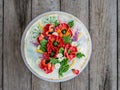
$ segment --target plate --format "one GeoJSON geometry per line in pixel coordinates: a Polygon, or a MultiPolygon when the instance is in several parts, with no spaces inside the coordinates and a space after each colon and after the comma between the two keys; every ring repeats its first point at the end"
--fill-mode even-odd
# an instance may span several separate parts
{"type": "MultiPolygon", "coordinates": [[[[52,82],[61,82],[69,80],[75,77],[81,73],[87,65],[91,55],[92,45],[90,36],[88,31],[84,24],[77,18],[74,16],[65,12],[56,11],[52,11],[40,15],[35,18],[29,23],[24,32],[22,36],[21,43],[21,51],[22,57],[26,65],[31,72],[35,75],[41,79],[52,82]],[[63,75],[64,76],[60,77],[58,71],[60,70],[55,68],[54,69],[51,73],[46,74],[44,70],[40,68],[40,63],[43,58],[43,54],[36,52],[37,46],[38,48],[37,38],[41,32],[42,34],[43,32],[43,28],[49,23],[56,23],[54,22],[59,21],[59,23],[53,25],[58,25],[58,27],[60,23],[66,23],[70,25],[72,25],[71,30],[72,30],[72,34],[71,38],[72,42],[77,42],[77,50],[79,52],[83,52],[81,53],[85,55],[81,58],[76,58],[75,56],[74,60],[71,60],[67,63],[69,63],[69,70],[68,68],[67,72],[63,73],[63,75]],[[79,74],[76,74],[72,71],[74,70],[78,70],[79,72],[79,74]],[[74,22],[75,23],[70,23],[70,22],[74,22]]],[[[73,43],[74,46],[76,43],[73,43]]]]}

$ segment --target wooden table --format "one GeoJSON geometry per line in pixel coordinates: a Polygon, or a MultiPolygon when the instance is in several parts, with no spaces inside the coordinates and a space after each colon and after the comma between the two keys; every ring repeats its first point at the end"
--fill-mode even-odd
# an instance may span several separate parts
{"type": "Polygon", "coordinates": [[[0,90],[120,90],[120,35],[120,0],[0,0],[0,55],[0,90]],[[52,10],[64,11],[72,14],[79,18],[87,27],[90,33],[92,40],[93,47],[91,59],[88,66],[86,68],[80,75],[73,79],[69,81],[61,83],[52,83],[44,81],[40,79],[35,76],[28,70],[23,61],[21,57],[20,48],[20,43],[22,34],[26,26],[32,19],[38,15],[48,11],[54,11],[52,10]]]}

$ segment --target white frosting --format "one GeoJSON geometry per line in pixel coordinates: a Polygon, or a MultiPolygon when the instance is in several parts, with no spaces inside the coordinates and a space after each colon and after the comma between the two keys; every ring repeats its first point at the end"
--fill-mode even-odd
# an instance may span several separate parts
{"type": "MultiPolygon", "coordinates": [[[[36,42],[36,39],[32,38],[32,32],[34,29],[35,27],[37,30],[36,26],[38,26],[38,22],[43,22],[45,18],[51,16],[55,16],[60,18],[61,22],[66,22],[66,23],[70,21],[70,20],[74,20],[74,26],[72,31],[74,36],[74,33],[77,29],[82,35],[83,36],[79,36],[77,42],[76,44],[76,42],[72,42],[72,45],[77,45],[79,49],[79,51],[85,54],[85,57],[80,59],[76,58],[75,57],[76,63],[71,69],[73,68],[77,69],[81,71],[84,67],[88,61],[89,57],[91,53],[91,40],[89,36],[89,34],[86,28],[82,23],[82,22],[77,19],[71,15],[63,13],[49,13],[51,14],[46,14],[41,16],[38,20],[31,25],[26,34],[24,42],[24,51],[26,60],[25,60],[28,65],[31,69],[31,71],[32,71],[38,75],[36,76],[39,76],[45,79],[63,80],[64,80],[68,78],[74,77],[74,75],[71,71],[70,69],[69,71],[63,74],[65,75],[61,78],[59,78],[58,74],[58,70],[56,69],[51,73],[50,74],[46,74],[44,71],[39,68],[38,64],[42,58],[42,54],[38,53],[35,52],[36,48],[31,42],[32,40],[32,42],[36,42]]],[[[62,61],[64,57],[61,57],[61,55],[58,55],[59,58],[57,58],[61,61],[62,61]]],[[[55,64],[55,68],[57,67],[58,69],[59,65],[58,63],[56,66],[55,64]]],[[[42,23],[43,27],[45,24],[46,23],[42,23]]],[[[55,32],[54,35],[57,35],[55,32]]],[[[41,31],[42,33],[42,30],[41,31]]],[[[39,49],[39,46],[38,47],[39,49]]]]}

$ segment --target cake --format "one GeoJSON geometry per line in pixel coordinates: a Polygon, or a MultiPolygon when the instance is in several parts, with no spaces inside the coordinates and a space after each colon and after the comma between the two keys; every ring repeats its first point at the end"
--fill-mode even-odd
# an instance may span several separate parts
{"type": "Polygon", "coordinates": [[[24,32],[21,42],[21,50],[23,59],[25,63],[30,70],[34,74],[40,78],[44,80],[50,81],[53,82],[60,82],[65,81],[71,79],[76,76],[80,74],[87,64],[89,60],[91,53],[91,40],[88,31],[82,22],[78,19],[72,15],[68,14],[68,13],[56,11],[51,11],[53,12],[50,12],[40,15],[31,21],[31,22],[27,27],[24,32]]]}

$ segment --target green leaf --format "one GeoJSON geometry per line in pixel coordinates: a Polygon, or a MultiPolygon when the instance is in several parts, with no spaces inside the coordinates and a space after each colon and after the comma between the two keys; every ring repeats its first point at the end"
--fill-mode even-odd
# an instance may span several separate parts
{"type": "Polygon", "coordinates": [[[69,36],[64,36],[63,39],[65,44],[70,43],[71,43],[71,37],[69,36]]]}
{"type": "Polygon", "coordinates": [[[54,58],[50,58],[50,63],[53,64],[59,63],[59,60],[54,58]]]}
{"type": "Polygon", "coordinates": [[[61,77],[63,76],[63,73],[67,72],[69,70],[68,59],[66,58],[61,61],[63,62],[60,62],[61,66],[59,69],[58,73],[60,78],[61,77]]]}
{"type": "Polygon", "coordinates": [[[42,52],[46,52],[46,50],[47,40],[44,39],[40,41],[40,50],[44,51],[42,52]]]}
{"type": "Polygon", "coordinates": [[[69,67],[69,65],[65,65],[61,67],[60,70],[60,71],[64,73],[68,71],[69,67]]]}
{"type": "Polygon", "coordinates": [[[56,20],[54,23],[55,23],[55,27],[56,27],[61,24],[56,20]]]}
{"type": "Polygon", "coordinates": [[[62,77],[63,77],[63,73],[59,70],[59,72],[58,70],[59,78],[62,77]]]}
{"type": "Polygon", "coordinates": [[[73,20],[69,22],[68,23],[68,24],[70,28],[74,26],[74,21],[73,20]]]}
{"type": "Polygon", "coordinates": [[[69,69],[69,65],[63,65],[65,66],[61,66],[58,72],[59,76],[63,76],[63,73],[67,72],[69,69]]]}
{"type": "Polygon", "coordinates": [[[46,47],[42,47],[41,45],[40,50],[43,50],[41,51],[46,52],[46,47]]]}
{"type": "Polygon", "coordinates": [[[66,58],[64,59],[60,62],[61,66],[67,65],[68,63],[68,59],[66,58]]]}
{"type": "Polygon", "coordinates": [[[80,52],[76,54],[76,57],[79,58],[85,57],[86,56],[82,53],[80,52]]]}
{"type": "Polygon", "coordinates": [[[60,53],[64,54],[64,48],[60,48],[59,50],[59,54],[60,53]]]}
{"type": "Polygon", "coordinates": [[[44,39],[40,41],[40,45],[43,46],[47,44],[47,40],[44,39]]]}

